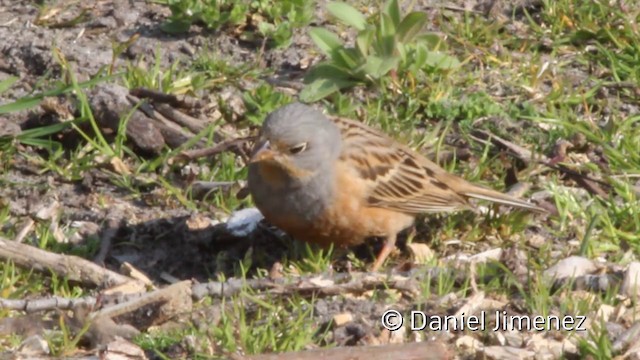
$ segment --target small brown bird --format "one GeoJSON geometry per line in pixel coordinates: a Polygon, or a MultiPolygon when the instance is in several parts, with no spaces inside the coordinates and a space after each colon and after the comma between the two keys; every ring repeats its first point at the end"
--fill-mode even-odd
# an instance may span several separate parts
{"type": "Polygon", "coordinates": [[[386,241],[372,268],[375,272],[394,248],[397,233],[412,225],[415,217],[418,213],[444,212],[471,208],[469,197],[537,211],[545,210],[511,196],[472,184],[446,171],[420,154],[362,123],[342,118],[329,118],[311,107],[300,103],[291,103],[280,108],[268,115],[263,125],[249,164],[248,186],[256,205],[268,221],[298,239],[323,245],[351,246],[360,244],[368,237],[385,237],[386,241]]]}

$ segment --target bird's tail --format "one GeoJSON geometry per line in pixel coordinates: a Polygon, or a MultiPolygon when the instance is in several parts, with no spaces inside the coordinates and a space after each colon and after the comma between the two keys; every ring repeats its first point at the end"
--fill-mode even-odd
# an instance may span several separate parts
{"type": "Polygon", "coordinates": [[[489,201],[504,205],[507,205],[543,213],[549,212],[547,210],[525,201],[516,198],[512,196],[489,189],[474,185],[469,186],[462,194],[470,198],[489,201]]]}

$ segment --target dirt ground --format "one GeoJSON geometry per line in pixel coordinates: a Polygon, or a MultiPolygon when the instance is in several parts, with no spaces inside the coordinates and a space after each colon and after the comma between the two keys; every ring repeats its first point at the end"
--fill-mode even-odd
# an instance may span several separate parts
{"type": "MultiPolygon", "coordinates": [[[[275,77],[285,80],[300,81],[305,69],[318,59],[318,53],[304,29],[297,30],[291,46],[283,49],[266,49],[262,54],[259,50],[261,44],[241,42],[227,32],[206,31],[194,25],[189,33],[178,36],[168,35],[160,30],[160,25],[170,14],[170,10],[164,6],[145,1],[97,1],[90,7],[74,6],[55,18],[57,23],[72,19],[84,9],[88,11],[88,21],[79,25],[59,28],[33,25],[40,11],[33,1],[2,0],[0,6],[0,81],[11,75],[20,77],[20,81],[8,92],[0,95],[0,104],[28,95],[38,85],[38,79],[47,74],[55,75],[61,70],[53,57],[53,47],[60,49],[76,70],[80,81],[88,79],[112,63],[113,41],[123,43],[137,33],[141,36],[115,61],[116,67],[137,59],[142,59],[151,67],[159,50],[162,69],[176,62],[189,63],[201,49],[212,49],[219,58],[227,60],[231,64],[246,63],[269,68],[275,71],[275,77]]],[[[57,199],[64,210],[62,220],[68,223],[77,222],[83,235],[103,228],[108,219],[128,219],[119,225],[116,238],[125,241],[133,239],[127,246],[118,247],[111,255],[120,262],[128,261],[157,280],[160,272],[166,272],[180,278],[206,279],[212,274],[225,268],[212,262],[211,251],[229,251],[229,258],[241,257],[250,246],[259,246],[260,242],[273,248],[274,239],[237,239],[225,234],[221,226],[192,232],[186,221],[199,216],[175,204],[161,206],[131,201],[97,172],[91,174],[80,184],[70,184],[54,177],[35,175],[28,164],[18,164],[6,177],[8,181],[27,185],[0,189],[1,195],[8,200],[11,213],[21,217],[57,199]],[[97,201],[108,201],[109,207],[97,206],[97,201]]],[[[490,1],[418,1],[415,9],[423,9],[433,16],[441,5],[485,11],[492,7],[509,15],[514,7],[531,5],[528,1],[504,3],[490,1]]],[[[17,112],[8,114],[3,120],[3,133],[17,133],[21,127],[28,128],[38,124],[38,113],[17,112]]],[[[317,19],[326,19],[323,0],[317,3],[317,19]]],[[[279,258],[277,249],[271,261],[279,258]]],[[[216,94],[201,94],[205,99],[216,94]]],[[[324,25],[323,21],[311,25],[324,25]]]]}
{"type": "MultiPolygon", "coordinates": [[[[107,267],[116,270],[125,261],[143,272],[158,284],[166,283],[167,276],[206,282],[218,273],[231,274],[234,266],[251,249],[258,254],[257,263],[264,268],[270,268],[290,247],[273,231],[263,231],[250,238],[237,237],[228,232],[224,225],[225,213],[212,207],[209,214],[196,213],[181,206],[179,202],[159,203],[151,199],[157,189],[152,188],[140,199],[135,199],[108,180],[99,169],[88,173],[81,182],[69,182],[54,175],[40,174],[38,168],[23,158],[18,160],[4,176],[4,181],[17,185],[0,188],[0,204],[8,206],[12,219],[26,217],[57,201],[62,209],[60,223],[77,228],[77,242],[100,239],[106,231],[115,231],[112,247],[105,261],[107,267]]],[[[227,32],[207,31],[195,26],[189,33],[178,36],[168,35],[160,30],[160,25],[170,14],[169,8],[148,1],[98,0],[86,8],[89,20],[78,25],[59,28],[33,25],[40,11],[33,1],[0,0],[0,81],[10,76],[19,76],[20,80],[11,90],[0,95],[0,105],[20,98],[44,86],[38,82],[44,75],[60,75],[60,68],[54,58],[53,47],[57,48],[72,62],[80,81],[89,79],[103,68],[112,64],[113,42],[124,43],[136,33],[141,37],[114,61],[117,67],[129,61],[143,59],[151,67],[159,49],[162,69],[176,62],[189,63],[203,49],[213,49],[216,55],[232,64],[243,63],[274,69],[276,79],[299,82],[307,68],[320,58],[305,29],[297,30],[290,48],[260,50],[261,44],[242,42],[227,32]]],[[[319,322],[326,322],[334,314],[345,312],[357,313],[364,321],[340,328],[332,335],[336,344],[351,345],[377,328],[373,325],[384,309],[384,304],[354,299],[338,300],[321,299],[315,304],[319,322]]],[[[468,1],[434,1],[417,1],[417,7],[433,15],[443,5],[510,15],[520,7],[535,8],[535,1],[504,2],[488,0],[468,1]]],[[[0,134],[15,134],[38,123],[41,113],[31,111],[12,113],[0,119],[0,134]]],[[[56,18],[57,22],[72,19],[80,13],[81,7],[75,4],[61,17],[56,18]]],[[[318,1],[316,18],[324,19],[324,1],[318,1]]],[[[205,100],[216,94],[197,94],[205,100]]],[[[368,248],[360,252],[367,257],[368,248]]],[[[577,79],[587,77],[579,72],[577,79]]]]}

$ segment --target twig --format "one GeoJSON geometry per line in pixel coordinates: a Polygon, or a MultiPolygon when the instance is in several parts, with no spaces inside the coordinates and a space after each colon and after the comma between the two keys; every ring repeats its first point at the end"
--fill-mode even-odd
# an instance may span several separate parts
{"type": "Polygon", "coordinates": [[[102,309],[91,314],[91,318],[106,317],[112,318],[130,313],[148,305],[156,303],[164,303],[163,310],[159,312],[165,317],[170,317],[180,312],[189,312],[191,309],[191,281],[186,280],[154,291],[142,294],[140,297],[102,309]]]}
{"type": "Polygon", "coordinates": [[[130,94],[139,98],[148,98],[160,103],[166,103],[176,107],[188,108],[201,107],[203,105],[201,100],[194,99],[186,96],[181,99],[179,99],[176,95],[168,94],[153,90],[145,88],[138,88],[130,90],[130,94]]]}
{"type": "MultiPolygon", "coordinates": [[[[201,120],[194,118],[179,111],[169,105],[165,104],[155,104],[154,107],[159,112],[166,117],[183,126],[184,126],[194,133],[198,133],[205,129],[209,125],[201,120]]],[[[217,139],[214,135],[214,141],[221,141],[223,140],[218,134],[217,139]]]]}
{"type": "Polygon", "coordinates": [[[16,236],[14,240],[14,241],[18,243],[22,243],[23,241],[33,229],[35,223],[32,218],[28,218],[26,223],[21,229],[16,236]]]}
{"type": "Polygon", "coordinates": [[[263,79],[268,83],[276,87],[296,90],[295,91],[291,93],[296,93],[300,91],[304,88],[304,84],[298,81],[284,80],[279,79],[274,77],[264,77],[263,79]]]}
{"type": "Polygon", "coordinates": [[[255,136],[246,137],[226,140],[212,147],[207,148],[184,151],[175,157],[179,160],[193,160],[202,157],[206,157],[213,156],[245,143],[253,141],[255,138],[255,136]]]}
{"type": "MultiPolygon", "coordinates": [[[[356,272],[297,277],[285,277],[273,279],[229,279],[225,282],[213,282],[198,284],[182,281],[165,288],[148,293],[135,293],[120,295],[101,296],[101,303],[110,302],[112,297],[121,307],[114,308],[110,307],[100,315],[116,316],[135,310],[148,304],[169,298],[184,298],[174,296],[178,293],[190,294],[191,299],[197,301],[207,296],[218,298],[229,297],[236,295],[246,288],[255,291],[263,291],[280,296],[296,294],[323,296],[351,293],[362,293],[374,289],[397,289],[414,296],[425,279],[437,277],[439,273],[446,271],[455,276],[456,281],[461,282],[470,275],[464,271],[441,268],[429,268],[389,275],[378,273],[360,273],[356,272]],[[188,290],[186,283],[190,285],[188,290]]],[[[30,312],[56,309],[67,310],[82,304],[94,305],[97,301],[95,297],[72,298],[53,297],[49,298],[26,300],[4,299],[0,297],[0,308],[30,312]]],[[[620,286],[622,276],[618,274],[607,274],[586,275],[552,280],[554,289],[569,285],[572,289],[603,293],[620,286]]]]}
{"type": "Polygon", "coordinates": [[[439,341],[412,342],[411,343],[376,346],[339,347],[328,349],[319,349],[304,351],[275,354],[266,354],[243,357],[239,356],[231,357],[235,360],[290,360],[297,359],[302,360],[321,359],[323,358],[335,360],[374,360],[393,359],[416,360],[429,360],[452,359],[454,355],[453,351],[447,348],[445,344],[439,341]]]}
{"type": "Polygon", "coordinates": [[[104,262],[111,248],[112,240],[117,233],[120,227],[122,219],[110,217],[107,221],[107,226],[102,235],[100,245],[100,249],[97,255],[93,259],[94,263],[100,265],[104,265],[104,262]]]}
{"type": "MultiPolygon", "coordinates": [[[[436,276],[436,274],[449,270],[441,268],[430,268],[428,269],[417,269],[413,271],[389,275],[381,273],[341,273],[330,275],[319,275],[294,278],[262,279],[230,279],[225,282],[212,282],[194,285],[192,291],[194,299],[199,300],[205,296],[220,297],[231,297],[247,287],[257,291],[263,290],[273,294],[294,294],[324,296],[329,296],[348,293],[362,293],[372,289],[385,288],[394,288],[413,296],[419,292],[419,285],[422,279],[436,276]]],[[[462,272],[457,272],[462,276],[462,272]]]]}
{"type": "Polygon", "coordinates": [[[135,280],[112,271],[101,267],[90,261],[76,256],[57,254],[46,251],[32,246],[11,241],[0,237],[0,259],[13,262],[19,266],[34,269],[40,271],[52,271],[61,276],[73,281],[76,281],[91,285],[108,287],[123,284],[135,280]]]}
{"type": "Polygon", "coordinates": [[[566,166],[554,164],[552,160],[542,154],[534,156],[532,152],[527,149],[495,135],[481,130],[476,130],[473,134],[472,138],[479,142],[488,143],[489,141],[501,148],[507,149],[509,154],[524,162],[526,164],[534,163],[542,165],[554,170],[564,173],[570,176],[591,193],[606,198],[608,197],[607,192],[596,185],[599,185],[610,190],[610,184],[583,174],[577,171],[567,168],[566,166]]]}
{"type": "Polygon", "coordinates": [[[466,8],[453,5],[424,5],[423,7],[424,9],[441,10],[446,10],[454,12],[472,13],[474,14],[481,15],[485,15],[484,13],[476,10],[466,8]]]}
{"type": "MultiPolygon", "coordinates": [[[[173,148],[176,148],[193,138],[195,134],[188,130],[182,128],[182,127],[168,119],[149,104],[131,95],[127,95],[127,100],[132,104],[140,104],[139,108],[154,124],[162,134],[167,144],[173,148]]],[[[196,145],[200,147],[204,146],[204,142],[201,138],[196,145]]]]}
{"type": "Polygon", "coordinates": [[[495,135],[486,131],[480,130],[476,130],[472,132],[471,138],[477,141],[485,144],[490,142],[497,146],[511,151],[514,156],[526,164],[528,164],[536,160],[542,163],[546,163],[550,160],[543,154],[537,154],[534,156],[533,152],[521,146],[495,135]]]}
{"type": "Polygon", "coordinates": [[[74,308],[81,305],[85,305],[91,307],[95,305],[97,301],[95,297],[71,298],[66,298],[55,296],[54,297],[35,299],[10,299],[0,298],[0,308],[9,310],[24,311],[28,313],[32,312],[52,310],[54,309],[67,310],[74,308]]]}

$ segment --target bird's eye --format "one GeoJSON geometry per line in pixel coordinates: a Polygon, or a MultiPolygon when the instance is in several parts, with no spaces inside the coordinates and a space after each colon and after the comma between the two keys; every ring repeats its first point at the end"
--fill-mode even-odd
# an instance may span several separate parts
{"type": "Polygon", "coordinates": [[[289,148],[289,152],[292,154],[297,154],[302,152],[306,149],[307,145],[307,143],[302,143],[289,148]]]}

